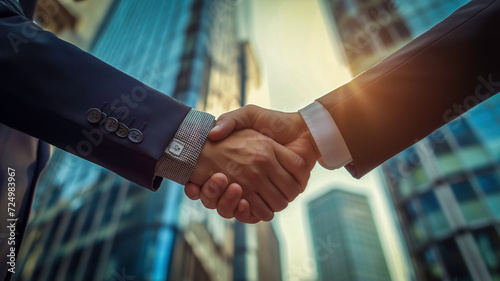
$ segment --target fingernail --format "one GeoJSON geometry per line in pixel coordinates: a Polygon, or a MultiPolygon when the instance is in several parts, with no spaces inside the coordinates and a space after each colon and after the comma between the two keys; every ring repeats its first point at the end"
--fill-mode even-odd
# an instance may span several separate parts
{"type": "Polygon", "coordinates": [[[218,124],[214,127],[213,127],[211,131],[214,132],[212,131],[217,131],[220,127],[220,125],[218,124]]]}

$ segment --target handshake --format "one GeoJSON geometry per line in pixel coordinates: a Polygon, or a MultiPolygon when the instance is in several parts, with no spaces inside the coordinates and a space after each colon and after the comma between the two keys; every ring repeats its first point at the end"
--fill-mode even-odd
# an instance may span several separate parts
{"type": "Polygon", "coordinates": [[[185,193],[192,200],[200,199],[205,207],[211,209],[216,209],[223,218],[235,218],[242,222],[249,223],[256,223],[262,220],[269,221],[274,217],[274,212],[278,212],[284,209],[305,189],[312,169],[319,158],[320,154],[305,122],[299,113],[286,113],[264,109],[253,105],[247,106],[220,116],[199,156],[197,164],[189,182],[185,187],[185,193]]]}

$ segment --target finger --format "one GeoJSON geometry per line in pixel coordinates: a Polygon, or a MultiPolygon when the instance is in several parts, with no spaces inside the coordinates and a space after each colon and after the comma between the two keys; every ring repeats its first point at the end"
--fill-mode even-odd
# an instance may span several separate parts
{"type": "MultiPolygon", "coordinates": [[[[273,147],[275,155],[274,160],[272,164],[274,165],[269,175],[269,179],[287,200],[289,202],[293,201],[300,193],[302,189],[299,183],[296,179],[295,176],[285,169],[283,166],[292,165],[284,162],[293,161],[289,159],[294,157],[295,153],[292,152],[286,148],[274,142],[273,147]]],[[[296,173],[303,173],[308,171],[304,169],[300,171],[296,171],[296,173]]]]}
{"type": "Polygon", "coordinates": [[[250,194],[252,195],[247,195],[247,200],[252,208],[252,213],[259,219],[265,221],[270,221],[274,217],[274,213],[272,211],[258,194],[254,193],[250,194]]]}
{"type": "Polygon", "coordinates": [[[184,191],[187,197],[192,200],[196,200],[200,199],[201,186],[198,185],[191,182],[188,182],[185,186],[184,191]]]}
{"type": "Polygon", "coordinates": [[[239,109],[223,114],[217,119],[216,124],[209,134],[209,139],[213,141],[217,141],[226,138],[229,134],[235,130],[239,129],[248,128],[252,128],[253,123],[256,114],[260,108],[254,105],[248,105],[239,109]]]}
{"type": "MultiPolygon", "coordinates": [[[[260,196],[264,201],[272,212],[277,212],[281,211],[287,207],[289,201],[285,195],[280,191],[280,187],[276,186],[269,178],[267,181],[269,183],[264,186],[259,193],[260,196]]],[[[288,174],[277,162],[275,169],[271,172],[274,174],[282,174],[287,175],[289,179],[292,183],[294,182],[293,177],[288,174]],[[275,170],[281,169],[281,173],[275,170]]],[[[287,186],[282,186],[283,189],[288,189],[287,186]]]]}
{"type": "Polygon", "coordinates": [[[236,125],[236,121],[231,117],[233,116],[222,115],[222,116],[218,118],[216,125],[212,129],[209,134],[208,138],[213,141],[216,141],[221,140],[225,138],[233,131],[234,131],[236,125]]]}
{"type": "Polygon", "coordinates": [[[217,211],[221,217],[228,219],[233,218],[236,210],[241,199],[243,194],[243,190],[239,184],[235,183],[229,185],[225,192],[220,198],[217,204],[217,211]]]}
{"type": "Polygon", "coordinates": [[[228,179],[224,174],[220,173],[216,173],[202,186],[200,197],[202,202],[205,207],[209,209],[215,209],[217,205],[219,199],[225,191],[228,185],[228,179]]]}
{"type": "Polygon", "coordinates": [[[248,223],[251,224],[256,223],[261,221],[251,213],[250,206],[247,200],[245,199],[241,199],[236,210],[234,215],[237,220],[244,223],[248,223]]]}
{"type": "Polygon", "coordinates": [[[289,186],[284,190],[280,189],[281,192],[288,197],[290,196],[294,198],[301,192],[303,192],[307,184],[310,174],[310,170],[308,166],[306,161],[301,157],[295,153],[283,146],[275,142],[273,147],[275,152],[276,158],[282,168],[283,167],[286,172],[293,177],[295,184],[293,184],[289,177],[281,172],[281,181],[280,178],[273,177],[272,180],[280,186],[289,186]]]}

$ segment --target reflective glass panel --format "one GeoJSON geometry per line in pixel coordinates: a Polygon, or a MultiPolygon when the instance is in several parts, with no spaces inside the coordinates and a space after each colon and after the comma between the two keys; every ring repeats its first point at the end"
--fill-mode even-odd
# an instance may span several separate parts
{"type": "Polygon", "coordinates": [[[477,176],[478,183],[482,190],[486,198],[487,203],[489,207],[495,215],[496,217],[500,217],[500,181],[497,173],[488,173],[482,174],[477,176]]]}
{"type": "Polygon", "coordinates": [[[490,226],[490,227],[475,231],[473,235],[476,241],[478,247],[480,251],[484,262],[488,269],[490,276],[493,281],[500,281],[500,237],[498,231],[496,231],[494,227],[490,226]]]}
{"type": "Polygon", "coordinates": [[[449,276],[451,280],[462,281],[473,281],[469,273],[461,252],[460,251],[453,237],[449,239],[441,242],[437,244],[443,262],[449,276]]]}
{"type": "Polygon", "coordinates": [[[454,195],[456,199],[459,204],[460,209],[466,221],[473,221],[479,219],[488,217],[488,213],[482,202],[479,200],[477,195],[468,181],[463,181],[457,183],[451,184],[451,188],[454,195]]]}
{"type": "Polygon", "coordinates": [[[424,212],[431,231],[435,235],[437,235],[448,230],[449,230],[449,225],[447,220],[443,212],[435,195],[434,191],[430,190],[432,191],[425,193],[420,199],[421,205],[424,212]]]}

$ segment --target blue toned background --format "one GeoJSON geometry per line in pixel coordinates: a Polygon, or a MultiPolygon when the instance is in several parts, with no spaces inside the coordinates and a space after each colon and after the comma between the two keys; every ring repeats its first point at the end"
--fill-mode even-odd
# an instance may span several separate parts
{"type": "MultiPolygon", "coordinates": [[[[20,273],[15,275],[15,280],[333,280],[493,280],[500,280],[500,97],[496,96],[390,160],[360,180],[355,180],[343,170],[328,171],[318,166],[314,169],[307,190],[271,223],[248,226],[219,218],[215,212],[205,210],[200,203],[186,200],[181,186],[165,181],[157,194],[136,186],[96,166],[57,150],[38,187],[29,229],[20,254],[20,273]]],[[[39,2],[36,19],[44,27],[153,87],[190,105],[217,115],[246,103],[251,103],[286,111],[295,111],[342,84],[403,46],[469,1],[457,0],[197,0],[178,1],[88,0],[84,1],[48,0],[39,2]]]]}

